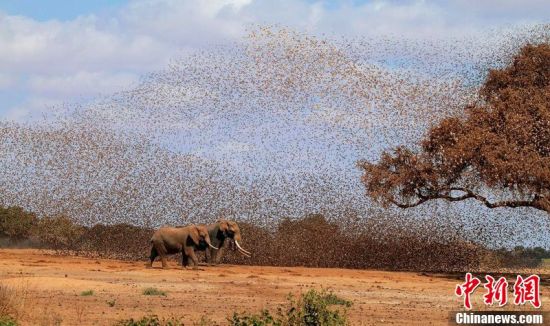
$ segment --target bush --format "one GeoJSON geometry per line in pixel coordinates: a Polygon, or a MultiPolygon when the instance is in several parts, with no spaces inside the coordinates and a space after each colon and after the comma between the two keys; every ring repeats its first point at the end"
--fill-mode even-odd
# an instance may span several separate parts
{"type": "Polygon", "coordinates": [[[97,224],[89,228],[85,228],[81,238],[80,250],[85,254],[90,254],[102,257],[133,260],[138,260],[148,256],[150,248],[150,241],[153,230],[128,224],[121,224],[109,225],[97,224]]]}
{"type": "Polygon", "coordinates": [[[17,321],[10,316],[0,316],[0,326],[16,326],[18,325],[17,321]]]}
{"type": "Polygon", "coordinates": [[[347,308],[351,307],[352,302],[346,300],[338,297],[334,293],[324,290],[318,291],[311,289],[296,300],[289,294],[287,309],[279,308],[275,317],[267,310],[260,311],[260,314],[242,314],[234,313],[232,317],[228,319],[230,325],[235,326],[303,326],[332,326],[349,325],[347,317],[347,308]],[[344,306],[339,309],[333,306],[344,306]]]}
{"type": "Polygon", "coordinates": [[[68,250],[77,250],[82,236],[84,232],[84,227],[75,224],[70,218],[62,216],[57,217],[45,217],[40,219],[34,232],[42,244],[59,251],[68,250]]]}
{"type": "MultiPolygon", "coordinates": [[[[347,318],[348,308],[352,306],[352,302],[341,298],[329,291],[325,290],[318,291],[311,289],[296,300],[292,295],[288,295],[288,302],[287,306],[279,308],[274,316],[269,310],[263,310],[258,314],[235,313],[230,317],[227,320],[231,326],[337,326],[350,325],[347,318]]],[[[128,319],[119,321],[114,325],[121,326],[177,326],[184,325],[181,319],[172,317],[167,319],[160,319],[155,315],[150,315],[137,320],[133,319],[128,319]]],[[[193,325],[204,326],[218,325],[204,315],[198,322],[193,323],[193,325]]]]}
{"type": "Polygon", "coordinates": [[[81,294],[79,295],[84,296],[92,296],[94,295],[94,291],[92,290],[88,290],[81,292],[81,294]]]}
{"type": "Polygon", "coordinates": [[[498,265],[510,268],[533,268],[541,266],[544,259],[550,258],[550,252],[541,247],[529,248],[525,248],[522,246],[516,246],[515,248],[511,249],[500,248],[492,251],[490,255],[493,260],[498,262],[498,265]]]}
{"type": "Polygon", "coordinates": [[[184,324],[181,320],[177,318],[159,319],[159,317],[155,315],[145,316],[138,320],[131,319],[121,320],[114,325],[118,326],[184,326],[184,324]]]}
{"type": "Polygon", "coordinates": [[[27,212],[20,207],[15,206],[11,207],[0,207],[0,235],[7,237],[11,240],[20,240],[27,239],[31,236],[31,232],[37,223],[37,218],[35,214],[27,212]]]}
{"type": "Polygon", "coordinates": [[[158,290],[160,289],[150,287],[143,290],[143,295],[151,296],[155,295],[166,296],[166,292],[164,291],[158,290]]]}
{"type": "Polygon", "coordinates": [[[245,315],[247,314],[239,315],[238,313],[234,313],[232,317],[228,320],[232,326],[266,326],[270,325],[277,326],[282,325],[281,321],[277,320],[272,316],[268,310],[263,310],[258,314],[253,314],[245,315]]]}
{"type": "Polygon", "coordinates": [[[204,315],[203,315],[199,321],[193,323],[194,326],[219,326],[219,325],[208,317],[204,315]]]}

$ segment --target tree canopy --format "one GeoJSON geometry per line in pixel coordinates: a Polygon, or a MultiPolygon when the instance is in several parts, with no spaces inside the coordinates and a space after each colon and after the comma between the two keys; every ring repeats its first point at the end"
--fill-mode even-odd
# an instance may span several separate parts
{"type": "Polygon", "coordinates": [[[394,204],[402,208],[413,207],[434,199],[442,199],[452,202],[474,199],[490,208],[505,207],[530,207],[550,213],[550,44],[533,45],[529,44],[523,47],[506,68],[490,71],[479,92],[479,99],[467,106],[462,115],[445,118],[430,129],[417,150],[403,146],[384,152],[378,162],[363,161],[358,164],[364,173],[362,179],[368,195],[384,205],[394,204]]]}

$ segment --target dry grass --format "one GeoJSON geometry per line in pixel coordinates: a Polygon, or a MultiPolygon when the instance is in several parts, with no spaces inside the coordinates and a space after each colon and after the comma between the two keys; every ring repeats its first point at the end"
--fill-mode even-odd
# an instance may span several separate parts
{"type": "Polygon", "coordinates": [[[12,316],[15,312],[13,289],[4,285],[0,285],[0,316],[12,316]]]}
{"type": "Polygon", "coordinates": [[[29,287],[28,282],[22,282],[20,286],[16,287],[10,286],[4,284],[0,284],[0,317],[4,317],[8,316],[15,320],[20,320],[27,317],[28,312],[27,308],[32,306],[32,303],[30,301],[29,291],[29,287]]]}
{"type": "Polygon", "coordinates": [[[31,294],[32,291],[27,280],[26,281],[16,282],[17,286],[13,286],[4,284],[0,284],[0,319],[7,325],[17,325],[21,324],[26,325],[53,326],[61,325],[63,320],[60,314],[56,311],[54,307],[46,306],[36,310],[37,303],[31,294]]]}
{"type": "Polygon", "coordinates": [[[59,313],[55,309],[50,306],[46,306],[39,310],[39,311],[34,317],[33,324],[44,326],[57,326],[62,324],[63,319],[59,313]]]}

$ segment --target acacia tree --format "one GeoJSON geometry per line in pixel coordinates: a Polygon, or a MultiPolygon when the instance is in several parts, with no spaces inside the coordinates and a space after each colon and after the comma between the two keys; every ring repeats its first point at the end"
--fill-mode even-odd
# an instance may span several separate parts
{"type": "Polygon", "coordinates": [[[479,100],[465,108],[463,116],[446,118],[430,129],[416,151],[406,147],[399,147],[389,152],[384,152],[377,164],[363,161],[358,164],[363,170],[362,180],[370,197],[385,205],[394,204],[402,208],[414,207],[430,200],[441,199],[453,202],[474,199],[490,208],[505,207],[530,207],[550,213],[550,44],[525,45],[509,66],[503,69],[490,71],[480,90],[479,100]]]}

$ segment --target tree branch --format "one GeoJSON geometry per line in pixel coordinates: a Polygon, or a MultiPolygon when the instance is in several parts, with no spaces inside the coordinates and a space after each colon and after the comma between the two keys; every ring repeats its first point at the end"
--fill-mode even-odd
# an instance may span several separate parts
{"type": "Polygon", "coordinates": [[[537,195],[531,200],[509,200],[496,202],[492,203],[485,197],[465,188],[459,187],[452,187],[447,189],[445,193],[438,193],[434,195],[424,196],[419,193],[417,193],[419,200],[413,203],[401,203],[392,198],[389,202],[401,208],[409,208],[417,206],[429,200],[442,199],[452,202],[461,201],[472,198],[480,202],[489,208],[508,207],[512,208],[525,207],[530,207],[550,213],[550,207],[545,199],[541,196],[537,195]],[[463,195],[456,197],[450,195],[450,191],[460,191],[464,193],[463,195]]]}

